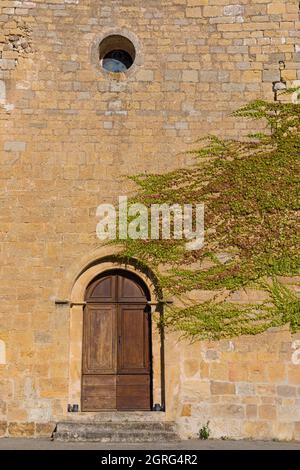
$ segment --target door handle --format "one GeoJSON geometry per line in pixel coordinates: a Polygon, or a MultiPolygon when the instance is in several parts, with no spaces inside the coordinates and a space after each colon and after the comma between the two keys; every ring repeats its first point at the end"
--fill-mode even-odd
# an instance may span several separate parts
{"type": "Polygon", "coordinates": [[[121,342],[121,337],[119,334],[118,339],[118,343],[120,346],[121,342]]]}

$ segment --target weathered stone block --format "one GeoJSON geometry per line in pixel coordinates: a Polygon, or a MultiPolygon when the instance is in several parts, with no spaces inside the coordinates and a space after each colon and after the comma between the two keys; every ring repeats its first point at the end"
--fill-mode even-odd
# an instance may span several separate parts
{"type": "Polygon", "coordinates": [[[297,70],[291,69],[293,70],[286,69],[284,70],[283,70],[281,74],[282,80],[287,81],[292,81],[297,79],[297,70]]]}
{"type": "MultiPolygon", "coordinates": [[[[187,5],[190,6],[196,6],[207,5],[209,2],[209,0],[186,0],[187,5]]],[[[180,2],[183,4],[186,2],[184,0],[180,2]]]]}
{"type": "Polygon", "coordinates": [[[212,363],[210,367],[210,375],[211,379],[216,380],[228,380],[228,368],[226,364],[222,363],[212,363]]]}
{"type": "Polygon", "coordinates": [[[5,70],[13,70],[16,66],[16,60],[12,59],[0,59],[0,69],[5,70]]]}
{"type": "Polygon", "coordinates": [[[279,15],[284,14],[286,10],[286,6],[285,3],[281,2],[275,3],[277,2],[272,2],[267,5],[267,10],[268,14],[273,15],[279,15]]]}
{"type": "Polygon", "coordinates": [[[266,369],[263,364],[253,362],[249,364],[248,369],[248,380],[251,382],[265,382],[266,378],[266,369]]]}
{"type": "Polygon", "coordinates": [[[227,49],[228,53],[231,54],[247,54],[248,52],[248,46],[245,46],[241,45],[239,46],[229,46],[227,49]]]}
{"type": "Polygon", "coordinates": [[[210,386],[209,382],[202,382],[198,380],[188,380],[186,379],[182,384],[182,397],[184,400],[187,399],[192,403],[197,403],[202,402],[208,399],[210,395],[210,386]]]}
{"type": "Polygon", "coordinates": [[[272,383],[276,383],[285,382],[286,380],[287,373],[285,364],[276,363],[272,363],[267,365],[267,370],[269,381],[272,383]]]}
{"type": "Polygon", "coordinates": [[[284,399],[289,401],[287,402],[289,403],[284,403],[280,406],[279,406],[277,410],[278,416],[278,420],[280,421],[292,423],[295,422],[300,421],[300,413],[299,406],[295,404],[294,400],[290,399],[284,399]]]}
{"type": "Polygon", "coordinates": [[[186,377],[192,377],[198,374],[199,374],[200,366],[200,361],[196,359],[189,359],[191,360],[186,360],[184,363],[184,370],[186,377]]]}
{"type": "Polygon", "coordinates": [[[227,16],[236,16],[243,15],[244,11],[244,6],[242,5],[237,4],[233,4],[231,5],[226,5],[223,10],[224,15],[227,16]]]}
{"type": "Polygon", "coordinates": [[[237,383],[236,386],[236,391],[237,395],[248,396],[255,395],[255,388],[254,384],[245,382],[246,383],[237,383]]]}
{"type": "Polygon", "coordinates": [[[219,358],[219,354],[217,350],[209,349],[205,352],[205,358],[210,361],[218,360],[219,358]]]}
{"type": "Polygon", "coordinates": [[[170,81],[178,81],[180,80],[181,72],[177,70],[167,70],[165,73],[165,80],[170,81]]]}
{"type": "Polygon", "coordinates": [[[207,71],[201,70],[200,73],[200,82],[215,83],[217,82],[218,77],[218,73],[215,71],[207,71]]]}
{"type": "Polygon", "coordinates": [[[247,381],[248,377],[248,369],[246,364],[244,363],[234,362],[236,363],[230,363],[229,366],[229,380],[233,382],[240,382],[247,381]]]}
{"type": "Polygon", "coordinates": [[[0,421],[0,437],[4,437],[6,435],[7,429],[7,422],[5,421],[0,421]]]}
{"type": "Polygon", "coordinates": [[[186,14],[187,18],[201,18],[202,16],[202,8],[200,7],[191,7],[186,9],[186,14]]]}
{"type": "Polygon", "coordinates": [[[243,419],[245,416],[245,409],[243,405],[229,404],[221,404],[216,405],[212,405],[211,408],[212,415],[218,417],[226,417],[229,419],[243,419]]]}
{"type": "Polygon", "coordinates": [[[246,437],[258,439],[264,439],[268,438],[271,434],[271,427],[270,422],[265,422],[261,421],[263,422],[246,422],[243,429],[243,435],[246,437]]]}
{"type": "Polygon", "coordinates": [[[277,392],[279,396],[284,397],[295,397],[296,395],[296,387],[291,386],[287,385],[281,385],[277,387],[277,392]]]}
{"type": "Polygon", "coordinates": [[[4,104],[6,99],[6,87],[5,82],[6,81],[0,80],[0,104],[4,104]]]}
{"type": "Polygon", "coordinates": [[[198,73],[198,71],[194,70],[184,70],[182,73],[182,81],[185,82],[198,82],[199,78],[198,73]]]}
{"type": "Polygon", "coordinates": [[[291,385],[300,385],[300,380],[299,365],[288,364],[288,383],[291,385]]]}
{"type": "Polygon", "coordinates": [[[261,82],[262,74],[263,73],[259,70],[248,70],[244,72],[243,73],[243,80],[246,82],[251,82],[249,83],[256,82],[261,82]]]}
{"type": "Polygon", "coordinates": [[[15,423],[13,422],[8,424],[8,435],[12,437],[30,437],[34,436],[35,431],[35,427],[34,423],[27,422],[23,423],[15,423]]]}
{"type": "Polygon", "coordinates": [[[138,71],[137,76],[137,80],[140,81],[145,81],[145,82],[149,81],[149,82],[153,81],[154,77],[153,71],[151,70],[142,69],[138,71]]]}
{"type": "Polygon", "coordinates": [[[281,76],[280,75],[280,71],[278,70],[263,70],[263,74],[262,76],[263,82],[273,82],[280,81],[281,76]]]}
{"type": "Polygon", "coordinates": [[[206,17],[217,17],[222,15],[222,7],[220,6],[204,6],[203,9],[203,16],[206,17]]]}
{"type": "Polygon", "coordinates": [[[36,423],[36,428],[35,433],[36,437],[45,437],[50,438],[52,435],[56,426],[56,423],[36,423]]]}
{"type": "Polygon", "coordinates": [[[209,376],[209,364],[208,364],[205,362],[201,362],[200,365],[200,378],[203,379],[208,378],[209,376]]]}
{"type": "Polygon", "coordinates": [[[276,418],[276,407],[271,405],[262,405],[258,407],[259,416],[260,418],[266,420],[275,420],[276,418]]]}
{"type": "Polygon", "coordinates": [[[217,382],[213,381],[212,383],[211,381],[211,391],[212,395],[230,395],[235,394],[235,384],[227,382],[217,382]]]}
{"type": "Polygon", "coordinates": [[[294,436],[293,436],[295,440],[300,441],[300,421],[298,421],[296,422],[295,423],[294,436]]]}
{"type": "Polygon", "coordinates": [[[222,86],[222,90],[225,92],[236,92],[240,93],[244,91],[245,89],[245,84],[241,83],[223,83],[222,86]]]}
{"type": "Polygon", "coordinates": [[[62,70],[64,73],[73,72],[77,71],[80,67],[80,64],[78,62],[72,61],[67,61],[62,64],[62,70]]]}
{"type": "Polygon", "coordinates": [[[272,430],[273,436],[276,436],[276,439],[284,441],[289,441],[293,439],[298,440],[294,433],[294,424],[292,423],[288,423],[273,421],[272,426],[272,430]]]}
{"type": "Polygon", "coordinates": [[[17,141],[8,141],[4,143],[4,150],[10,152],[20,152],[25,151],[26,147],[26,143],[25,142],[17,141]]]}
{"type": "Polygon", "coordinates": [[[181,415],[183,417],[190,417],[191,415],[191,404],[184,404],[182,408],[181,415]]]}
{"type": "Polygon", "coordinates": [[[257,405],[253,404],[250,404],[246,405],[246,418],[249,419],[256,419],[257,417],[257,405]]]}

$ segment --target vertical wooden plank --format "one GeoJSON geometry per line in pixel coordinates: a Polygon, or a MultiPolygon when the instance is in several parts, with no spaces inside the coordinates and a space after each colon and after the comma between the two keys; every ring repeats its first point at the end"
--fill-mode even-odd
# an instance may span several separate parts
{"type": "Polygon", "coordinates": [[[82,411],[92,411],[115,410],[117,409],[116,396],[116,385],[117,375],[83,375],[82,384],[83,395],[82,396],[82,411]]]}
{"type": "Polygon", "coordinates": [[[145,375],[117,375],[117,387],[116,406],[119,411],[125,411],[140,410],[149,411],[151,406],[150,387],[150,375],[149,374],[145,375]]]}
{"type": "Polygon", "coordinates": [[[95,411],[116,409],[116,382],[117,360],[117,340],[116,333],[117,329],[116,320],[116,306],[107,304],[87,304],[84,311],[83,336],[83,365],[82,388],[82,411],[95,411]]]}
{"type": "Polygon", "coordinates": [[[88,304],[85,309],[84,313],[83,360],[83,374],[112,374],[116,373],[117,360],[116,325],[116,307],[113,305],[98,305],[88,304]]]}
{"type": "Polygon", "coordinates": [[[124,305],[120,304],[118,310],[118,365],[117,369],[119,374],[144,374],[150,372],[149,355],[149,319],[148,314],[145,310],[145,306],[141,305],[124,305]]]}

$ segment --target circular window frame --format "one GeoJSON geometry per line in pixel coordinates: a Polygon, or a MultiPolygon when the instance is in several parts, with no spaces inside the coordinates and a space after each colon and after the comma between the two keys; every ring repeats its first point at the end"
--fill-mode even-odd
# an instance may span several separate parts
{"type": "MultiPolygon", "coordinates": [[[[94,40],[91,53],[92,59],[92,63],[96,68],[98,73],[99,71],[103,77],[113,80],[120,80],[125,79],[136,73],[136,72],[140,67],[143,63],[143,57],[141,48],[140,43],[136,36],[131,32],[127,30],[122,29],[122,30],[115,29],[107,31],[102,35],[94,40]],[[112,72],[104,68],[102,64],[102,60],[100,48],[102,43],[110,37],[118,37],[123,38],[133,44],[135,55],[133,63],[128,69],[121,72],[112,72]]],[[[104,53],[104,55],[110,51],[106,50],[104,53]]],[[[126,51],[126,48],[123,49],[126,51]]]]}
{"type": "Polygon", "coordinates": [[[134,45],[127,37],[118,35],[109,35],[100,42],[99,49],[99,58],[101,67],[105,70],[109,71],[113,73],[126,73],[133,65],[135,61],[136,57],[136,51],[134,45]],[[125,65],[123,61],[119,61],[127,68],[118,72],[118,71],[109,70],[105,65],[105,60],[109,60],[108,56],[118,52],[123,54],[129,59],[130,65],[125,65]]]}

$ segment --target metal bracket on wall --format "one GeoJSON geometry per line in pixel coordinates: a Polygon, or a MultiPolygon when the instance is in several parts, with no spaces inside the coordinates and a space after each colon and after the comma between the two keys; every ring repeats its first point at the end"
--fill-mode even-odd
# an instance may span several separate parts
{"type": "Polygon", "coordinates": [[[85,306],[86,304],[86,302],[72,302],[68,300],[55,299],[55,305],[69,305],[70,307],[77,306],[85,306]]]}
{"type": "Polygon", "coordinates": [[[147,301],[147,305],[148,305],[152,306],[150,305],[156,306],[154,305],[169,304],[173,304],[173,301],[172,300],[168,300],[162,299],[155,302],[149,301],[147,301]]]}

